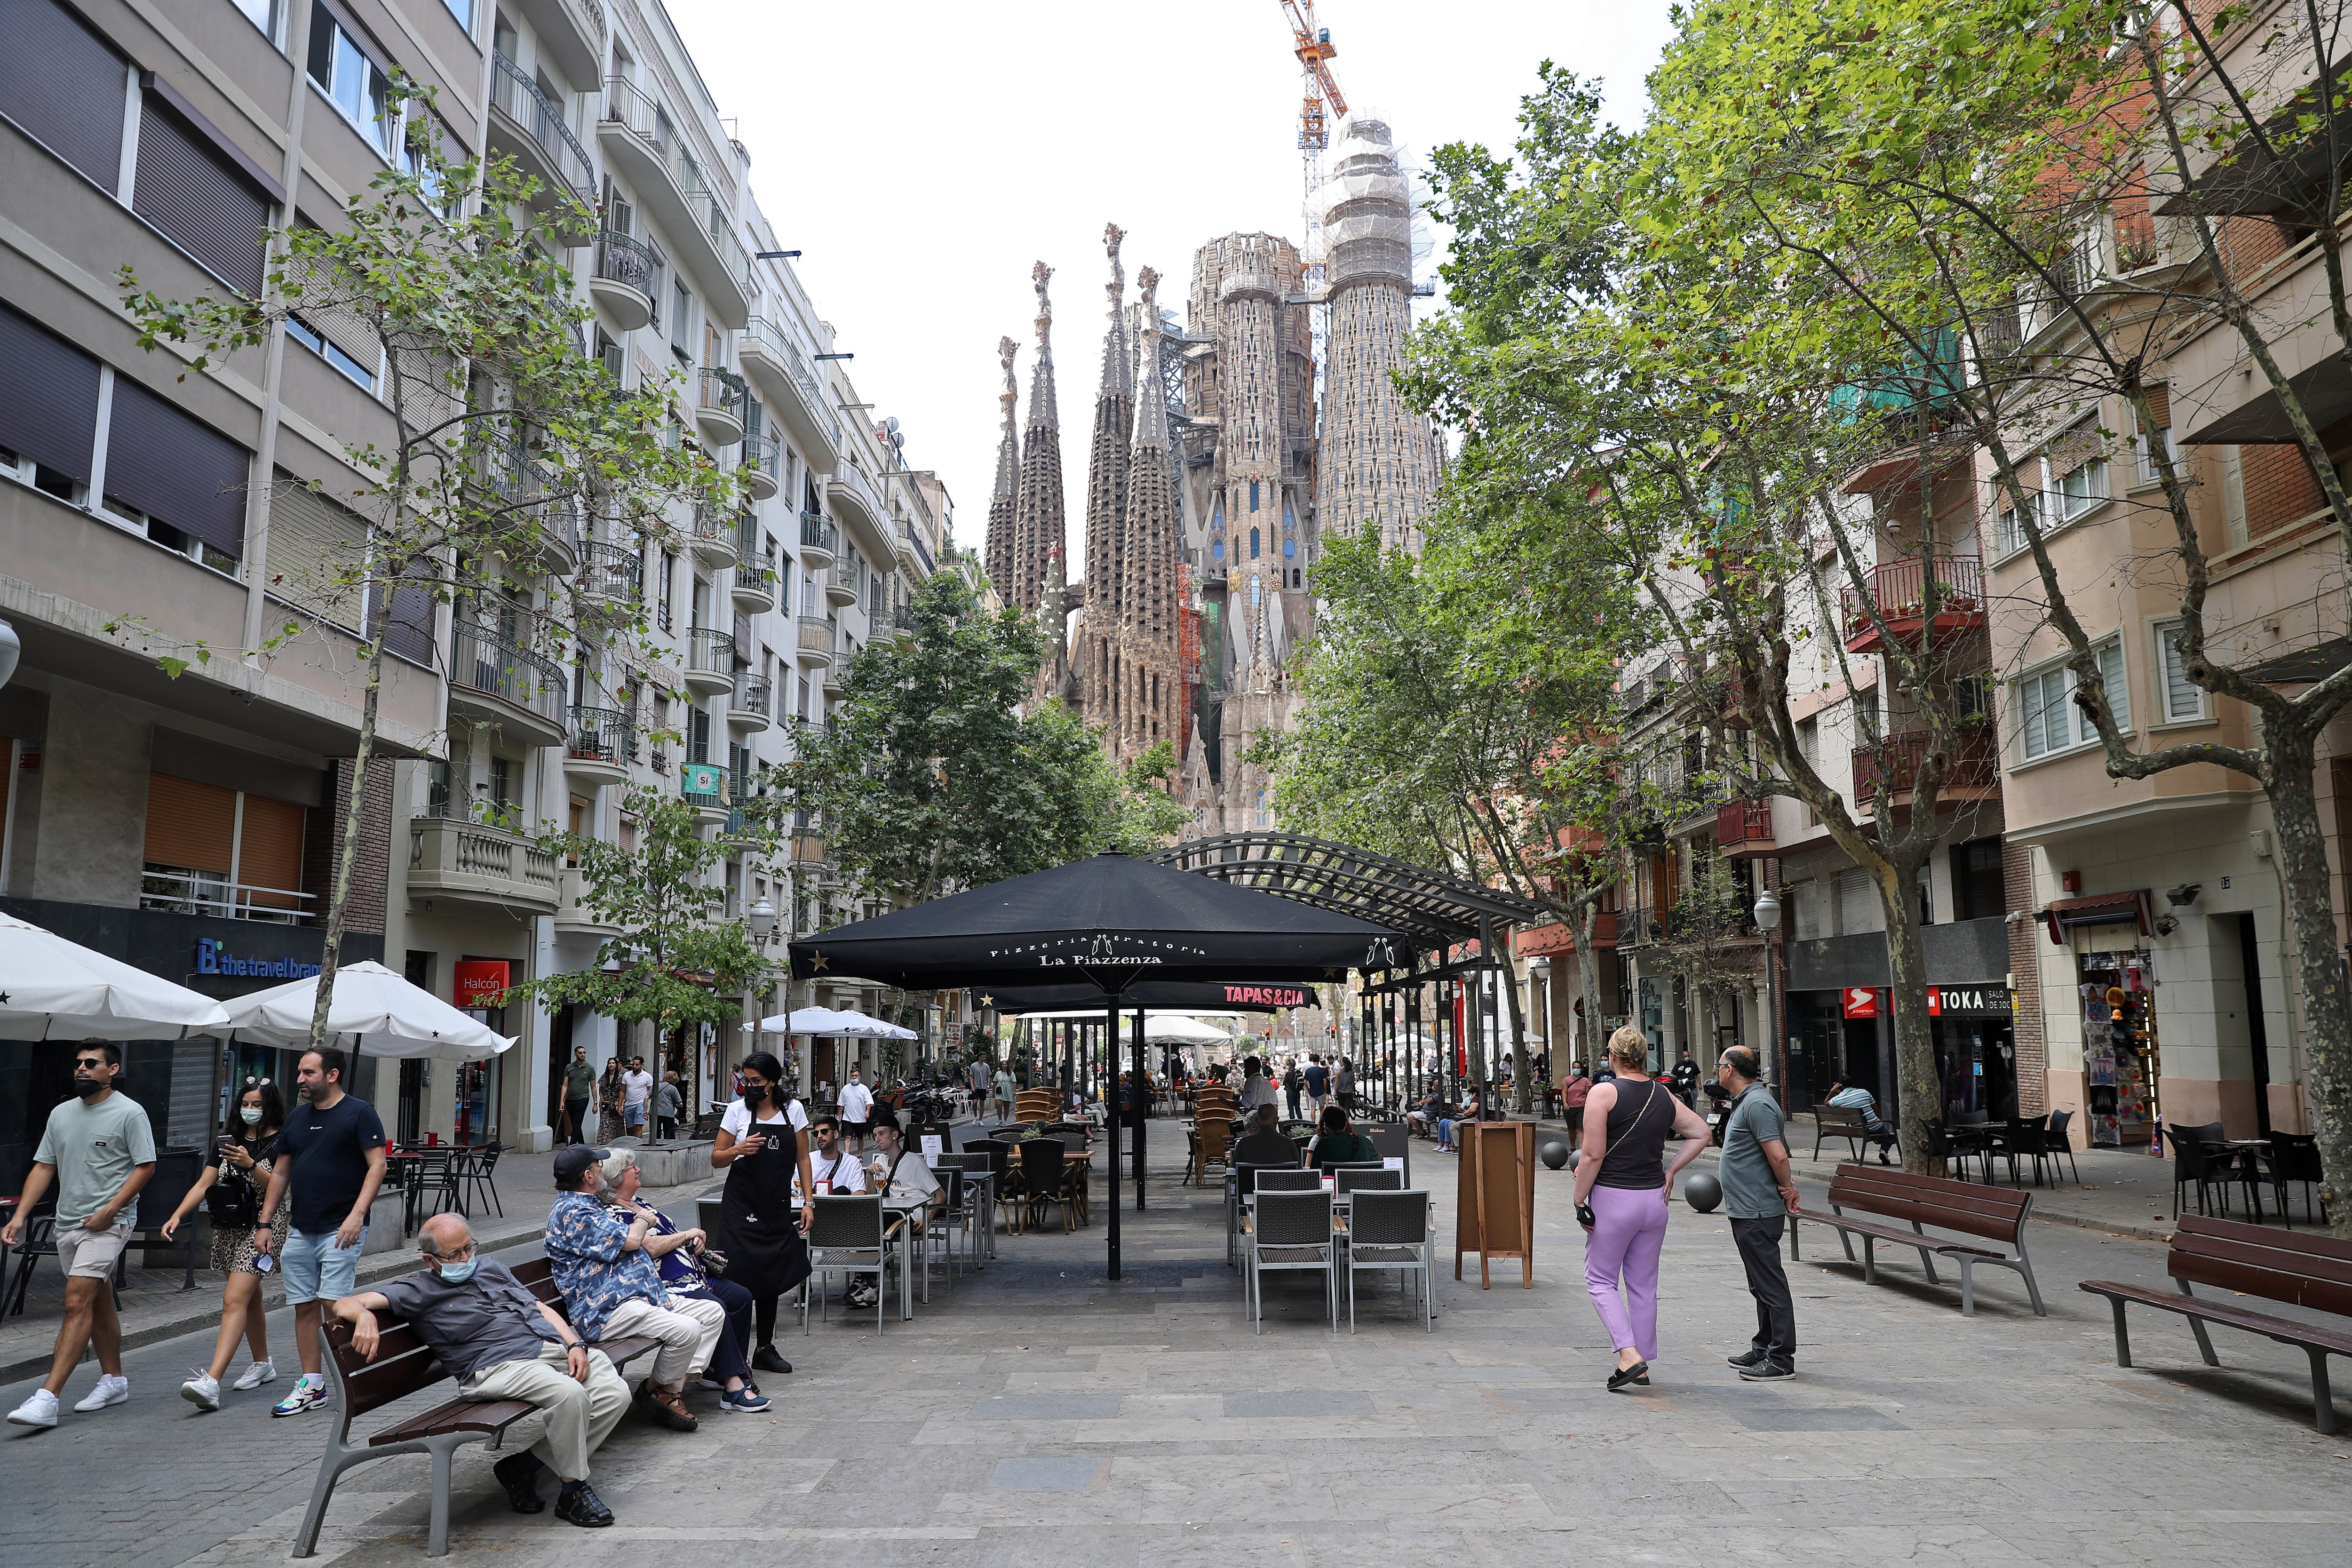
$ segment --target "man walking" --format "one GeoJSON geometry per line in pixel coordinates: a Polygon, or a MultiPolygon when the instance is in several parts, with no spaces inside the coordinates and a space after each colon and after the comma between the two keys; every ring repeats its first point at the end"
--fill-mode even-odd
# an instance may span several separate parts
{"type": "Polygon", "coordinates": [[[48,1379],[5,1418],[12,1425],[51,1429],[58,1425],[60,1394],[86,1349],[95,1350],[101,1373],[92,1392],[73,1408],[90,1414],[128,1400],[128,1386],[121,1361],[121,1327],[110,1288],[111,1276],[132,1228],[136,1196],[152,1174],[156,1156],[150,1123],[142,1106],[112,1088],[121,1064],[120,1047],[110,1042],[87,1042],[75,1052],[74,1085],[78,1098],[52,1109],[14,1215],[0,1235],[11,1247],[22,1242],[28,1216],[56,1179],[55,1244],[58,1266],[65,1278],[65,1307],[48,1379]]]}
{"type": "Polygon", "coordinates": [[[1700,1072],[1689,1051],[1685,1047],[1671,1074],[1672,1092],[1688,1107],[1695,1110],[1696,1096],[1700,1072]]]}
{"type": "Polygon", "coordinates": [[[1760,1064],[1753,1050],[1735,1046],[1724,1051],[1717,1064],[1717,1081],[1734,1096],[1724,1132],[1720,1171],[1726,1209],[1758,1312],[1759,1329],[1748,1352],[1728,1359],[1745,1381],[1793,1377],[1795,1340],[1792,1299],[1778,1249],[1790,1214],[1800,1206],[1789,1163],[1780,1104],[1759,1084],[1760,1064]]]}
{"type": "Polygon", "coordinates": [[[1308,1065],[1303,1074],[1310,1120],[1318,1120],[1328,1098],[1329,1087],[1329,1074],[1319,1054],[1310,1054],[1308,1065]]]}
{"type": "Polygon", "coordinates": [[[304,1052],[298,1065],[297,1086],[300,1098],[281,1134],[255,1239],[256,1252],[269,1253],[277,1230],[275,1221],[291,1186],[290,1215],[278,1260],[288,1303],[295,1309],[297,1347],[303,1371],[291,1392],[272,1409],[273,1416],[290,1416],[319,1407],[327,1397],[320,1360],[320,1331],[323,1305],[353,1294],[371,1209],[385,1171],[385,1138],[374,1108],[344,1091],[347,1055],[337,1047],[304,1052]]]}
{"type": "Polygon", "coordinates": [[[999,1066],[994,1075],[993,1083],[997,1120],[1002,1122],[1010,1122],[1015,1109],[1017,1084],[1009,1064],[999,1066]]]}
{"type": "Polygon", "coordinates": [[[1296,1121],[1302,1119],[1300,1100],[1305,1079],[1295,1058],[1291,1058],[1287,1065],[1282,1080],[1290,1121],[1296,1121]]]}
{"type": "Polygon", "coordinates": [[[655,1083],[641,1057],[634,1057],[623,1079],[623,1115],[625,1134],[644,1138],[646,1131],[648,1109],[655,1083]]]}
{"type": "Polygon", "coordinates": [[[862,1153],[872,1115],[873,1099],[871,1092],[862,1082],[859,1069],[853,1067],[838,1098],[838,1109],[844,1137],[856,1152],[862,1153]]]}
{"type": "Polygon", "coordinates": [[[589,1063],[587,1047],[574,1047],[572,1062],[564,1068],[564,1109],[569,1130],[568,1142],[574,1144],[585,1142],[584,1123],[587,1110],[593,1098],[596,1080],[596,1069],[589,1063]]]}

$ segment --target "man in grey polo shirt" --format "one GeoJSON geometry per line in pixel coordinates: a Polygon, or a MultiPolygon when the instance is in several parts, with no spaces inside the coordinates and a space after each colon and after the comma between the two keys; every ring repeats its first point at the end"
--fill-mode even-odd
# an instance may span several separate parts
{"type": "Polygon", "coordinates": [[[1728,1359],[1745,1381],[1793,1377],[1795,1338],[1792,1299],[1778,1249],[1789,1214],[1800,1206],[1790,1169],[1781,1107],[1759,1080],[1761,1067],[1755,1053],[1744,1046],[1725,1050],[1718,1060],[1718,1081],[1734,1095],[1724,1134],[1720,1168],[1726,1210],[1758,1310],[1759,1329],[1748,1352],[1728,1359]]]}
{"type": "Polygon", "coordinates": [[[604,1353],[585,1344],[558,1312],[541,1302],[499,1262],[478,1258],[466,1220],[445,1213],[426,1222],[420,1238],[425,1268],[333,1302],[332,1316],[353,1325],[352,1345],[372,1361],[379,1350],[379,1311],[405,1320],[457,1383],[459,1398],[472,1401],[520,1400],[538,1407],[547,1419],[541,1441],[492,1467],[517,1512],[537,1513],[546,1506],[536,1491],[541,1466],[554,1469],[562,1484],[556,1506],[557,1516],[585,1529],[611,1525],[614,1519],[589,1485],[589,1457],[608,1436],[631,1402],[626,1385],[604,1353]]]}

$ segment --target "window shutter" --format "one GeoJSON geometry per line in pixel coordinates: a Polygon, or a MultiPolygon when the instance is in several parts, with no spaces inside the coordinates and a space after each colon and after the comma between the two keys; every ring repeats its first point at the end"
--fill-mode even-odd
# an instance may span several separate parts
{"type": "MultiPolygon", "coordinates": [[[[293,892],[299,889],[305,817],[303,806],[248,794],[244,796],[242,831],[238,845],[237,881],[248,887],[293,892]]],[[[252,904],[268,909],[299,910],[299,900],[263,893],[247,895],[252,904]]]]}
{"type": "Polygon", "coordinates": [[[119,188],[127,63],[114,49],[57,0],[0,0],[0,114],[4,114],[111,195],[119,188]]]}
{"type": "Polygon", "coordinates": [[[366,557],[367,528],[363,519],[280,470],[273,497],[267,564],[268,593],[281,600],[346,630],[360,631],[363,621],[362,593],[359,579],[366,557]]]}
{"type": "Polygon", "coordinates": [[[150,775],[144,855],[145,863],[226,875],[230,872],[235,834],[236,795],[230,789],[155,772],[150,775]]]}
{"type": "MultiPolygon", "coordinates": [[[[2128,730],[2131,726],[2124,656],[2119,644],[2110,644],[2098,650],[2097,656],[2103,678],[2105,700],[2119,729],[2128,730]]],[[[2084,740],[2095,740],[2098,731],[2087,714],[2082,714],[2082,727],[2084,740]]]]}
{"type": "Polygon", "coordinates": [[[2174,626],[2163,628],[2160,634],[2162,654],[2165,719],[2169,722],[2194,720],[2203,716],[2203,690],[2188,678],[2180,646],[2182,627],[2174,626]]]}
{"type": "Polygon", "coordinates": [[[184,126],[156,94],[150,92],[142,102],[133,208],[235,289],[251,298],[262,292],[264,237],[270,216],[270,202],[231,162],[184,126]]]}
{"type": "Polygon", "coordinates": [[[247,449],[201,424],[139,384],[118,375],[112,399],[105,490],[151,516],[233,556],[243,556],[243,524],[249,460],[247,449]]]}
{"type": "MultiPolygon", "coordinates": [[[[392,588],[393,600],[385,633],[386,650],[428,668],[436,668],[435,629],[436,606],[432,566],[420,563],[411,567],[404,581],[392,588]]],[[[383,590],[380,584],[370,585],[369,614],[372,624],[377,597],[383,590]]]]}
{"type": "Polygon", "coordinates": [[[84,482],[90,477],[100,388],[100,363],[43,330],[16,311],[0,305],[0,445],[84,482]]]}
{"type": "Polygon", "coordinates": [[[2170,426],[2168,385],[2161,384],[2145,388],[2144,393],[2158,429],[2167,429],[2170,426]]]}

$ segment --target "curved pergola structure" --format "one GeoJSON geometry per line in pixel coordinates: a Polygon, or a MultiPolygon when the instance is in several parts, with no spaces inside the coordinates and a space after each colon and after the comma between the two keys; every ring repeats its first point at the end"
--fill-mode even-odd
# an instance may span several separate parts
{"type": "Polygon", "coordinates": [[[1481,938],[1483,926],[1541,923],[1553,918],[1542,905],[1453,875],[1335,841],[1281,832],[1257,830],[1187,841],[1148,858],[1162,864],[1365,920],[1404,933],[1423,949],[1439,951],[1481,938]]]}

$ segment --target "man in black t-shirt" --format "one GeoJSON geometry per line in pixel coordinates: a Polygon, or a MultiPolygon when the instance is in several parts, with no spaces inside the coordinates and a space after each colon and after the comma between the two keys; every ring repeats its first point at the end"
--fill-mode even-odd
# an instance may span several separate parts
{"type": "Polygon", "coordinates": [[[304,1053],[298,1067],[299,1100],[283,1129],[254,1241],[257,1254],[269,1254],[280,1227],[277,1222],[291,1184],[291,1225],[284,1227],[284,1245],[277,1249],[289,1304],[295,1308],[297,1346],[303,1370],[292,1391],[273,1408],[273,1416],[295,1415],[322,1405],[326,1397],[318,1338],[323,1304],[352,1293],[372,1205],[385,1172],[385,1138],[374,1108],[343,1091],[346,1053],[331,1047],[304,1053]]]}

